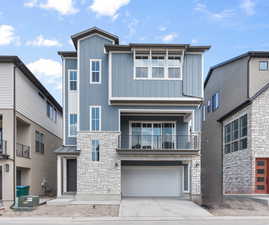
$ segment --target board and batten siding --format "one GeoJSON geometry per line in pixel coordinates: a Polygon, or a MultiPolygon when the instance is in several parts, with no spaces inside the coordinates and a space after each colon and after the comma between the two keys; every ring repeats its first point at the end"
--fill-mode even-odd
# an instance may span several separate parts
{"type": "Polygon", "coordinates": [[[13,107],[13,64],[9,63],[0,63],[0,108],[5,109],[12,109],[13,107]]]}
{"type": "Polygon", "coordinates": [[[39,91],[27,77],[19,70],[18,70],[16,74],[16,110],[23,115],[46,129],[57,136],[62,138],[62,116],[58,111],[57,117],[57,121],[56,123],[47,117],[47,102],[39,96],[39,91]]]}
{"type": "Polygon", "coordinates": [[[198,54],[186,54],[184,58],[183,73],[183,80],[134,80],[134,69],[133,54],[129,53],[113,53],[112,56],[112,97],[165,97],[170,98],[181,97],[185,94],[197,97],[202,97],[202,56],[198,54]],[[182,88],[183,86],[184,94],[182,88]]]}
{"type": "Polygon", "coordinates": [[[65,143],[63,144],[70,145],[76,145],[76,138],[74,137],[69,137],[69,114],[72,113],[77,113],[77,97],[78,91],[69,91],[69,70],[77,70],[77,59],[75,59],[67,58],[66,60],[65,58],[64,65],[65,65],[64,72],[65,79],[64,80],[64,92],[65,96],[64,101],[65,106],[64,109],[65,119],[64,123],[65,123],[64,129],[65,127],[65,133],[64,131],[65,137],[65,143]]]}

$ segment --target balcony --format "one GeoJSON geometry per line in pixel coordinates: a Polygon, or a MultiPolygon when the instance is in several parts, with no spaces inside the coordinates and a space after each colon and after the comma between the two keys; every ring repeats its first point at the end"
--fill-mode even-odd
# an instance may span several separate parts
{"type": "Polygon", "coordinates": [[[7,141],[3,140],[0,139],[0,159],[4,159],[8,158],[7,149],[7,141]]]}
{"type": "Polygon", "coordinates": [[[30,156],[30,146],[22,145],[24,144],[17,143],[16,146],[16,156],[19,157],[28,158],[29,160],[30,156]]]}
{"type": "Polygon", "coordinates": [[[161,154],[198,154],[200,147],[200,136],[197,134],[193,134],[191,135],[123,135],[119,136],[117,152],[121,154],[137,154],[141,153],[146,154],[154,154],[152,153],[161,154]]]}

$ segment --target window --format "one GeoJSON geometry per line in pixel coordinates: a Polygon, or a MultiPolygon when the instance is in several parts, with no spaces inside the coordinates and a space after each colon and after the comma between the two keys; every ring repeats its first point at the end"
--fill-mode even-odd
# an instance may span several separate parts
{"type": "Polygon", "coordinates": [[[77,114],[70,114],[69,117],[69,136],[76,136],[77,132],[77,114]]]}
{"type": "Polygon", "coordinates": [[[36,131],[35,137],[36,135],[35,140],[36,148],[36,152],[42,153],[43,155],[44,151],[44,134],[40,133],[41,132],[36,131]]]}
{"type": "Polygon", "coordinates": [[[181,57],[179,56],[168,56],[168,78],[181,78],[181,57]]]}
{"type": "Polygon", "coordinates": [[[99,161],[100,157],[99,158],[100,154],[99,156],[100,145],[99,140],[92,140],[92,161],[99,161]]]}
{"type": "Polygon", "coordinates": [[[48,118],[54,121],[55,123],[57,120],[57,111],[52,105],[52,103],[51,105],[48,101],[47,104],[47,114],[48,118]]]}
{"type": "Polygon", "coordinates": [[[101,130],[101,107],[99,106],[90,106],[90,130],[93,131],[97,131],[101,130]]]}
{"type": "Polygon", "coordinates": [[[75,70],[69,70],[69,90],[74,91],[78,90],[77,89],[77,71],[75,70]]]}
{"type": "Polygon", "coordinates": [[[225,154],[242,150],[247,148],[247,114],[246,114],[224,126],[224,150],[225,154]]]}
{"type": "Polygon", "coordinates": [[[131,133],[129,142],[130,146],[129,147],[133,149],[172,149],[176,148],[176,127],[175,122],[131,122],[130,129],[131,127],[131,133]]]}
{"type": "Polygon", "coordinates": [[[138,79],[181,79],[181,56],[179,55],[168,55],[166,51],[166,53],[162,53],[152,52],[154,53],[142,54],[137,53],[139,54],[133,53],[135,54],[134,61],[134,68],[135,78],[138,79]]]}
{"type": "Polygon", "coordinates": [[[151,63],[152,69],[151,68],[152,73],[152,78],[164,78],[165,74],[165,60],[164,55],[155,55],[153,56],[152,57],[151,63]]]}
{"type": "Polygon", "coordinates": [[[262,71],[267,71],[268,69],[268,61],[260,61],[259,64],[259,70],[262,71]]]}
{"type": "Polygon", "coordinates": [[[101,82],[101,60],[99,59],[90,59],[90,83],[93,84],[100,84],[101,82]]]}
{"type": "Polygon", "coordinates": [[[216,93],[212,96],[212,112],[213,112],[218,109],[219,105],[219,93],[218,92],[216,93]]]}

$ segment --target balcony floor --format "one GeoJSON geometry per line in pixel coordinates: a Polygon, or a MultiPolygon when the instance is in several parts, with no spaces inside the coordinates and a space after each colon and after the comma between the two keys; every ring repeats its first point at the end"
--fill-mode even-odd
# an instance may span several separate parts
{"type": "Polygon", "coordinates": [[[135,149],[121,148],[117,148],[116,150],[119,155],[199,155],[200,150],[182,149],[135,149]]]}

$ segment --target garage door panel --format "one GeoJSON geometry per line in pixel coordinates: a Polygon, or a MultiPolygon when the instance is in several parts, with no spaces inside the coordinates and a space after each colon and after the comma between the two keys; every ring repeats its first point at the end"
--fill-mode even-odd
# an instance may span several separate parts
{"type": "Polygon", "coordinates": [[[181,192],[182,192],[181,188],[182,184],[182,167],[178,166],[159,167],[155,166],[123,166],[122,169],[122,195],[131,197],[138,196],[142,197],[145,196],[152,197],[156,196],[171,197],[180,196],[181,192]]]}

